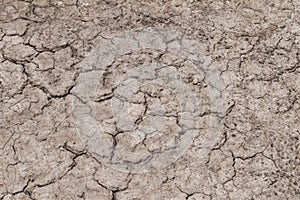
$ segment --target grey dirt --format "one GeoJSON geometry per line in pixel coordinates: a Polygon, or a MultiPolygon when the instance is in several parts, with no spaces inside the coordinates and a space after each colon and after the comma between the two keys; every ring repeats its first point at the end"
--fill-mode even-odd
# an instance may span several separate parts
{"type": "Polygon", "coordinates": [[[300,1],[294,0],[167,0],[109,0],[19,0],[0,0],[0,200],[134,200],[156,200],[160,199],[187,200],[266,200],[300,200],[300,1]],[[158,30],[173,30],[190,39],[188,44],[181,39],[171,39],[163,33],[157,39],[140,37],[142,33],[154,32],[158,30]],[[96,135],[85,132],[94,126],[90,121],[84,121],[86,112],[97,123],[101,124],[102,135],[96,135]],[[112,48],[102,57],[98,54],[108,42],[118,51],[131,47],[121,54],[112,54],[112,48]],[[181,48],[190,50],[187,55],[170,51],[175,40],[181,48]],[[96,81],[89,91],[83,80],[96,81]],[[90,102],[82,98],[85,92],[91,92],[90,102]],[[84,110],[89,104],[94,112],[84,110]],[[161,49],[150,45],[166,45],[161,49]],[[220,109],[211,109],[218,104],[220,109]],[[201,46],[201,53],[195,48],[201,46]],[[132,49],[136,41],[137,49],[132,49]],[[208,144],[202,141],[213,141],[208,144]],[[93,79],[88,79],[91,73],[93,79]]]}

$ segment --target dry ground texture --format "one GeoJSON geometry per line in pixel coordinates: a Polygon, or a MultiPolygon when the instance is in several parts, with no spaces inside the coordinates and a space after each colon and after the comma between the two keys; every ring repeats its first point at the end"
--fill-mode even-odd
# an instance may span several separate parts
{"type": "Polygon", "coordinates": [[[118,200],[133,199],[158,200],[163,199],[214,200],[225,199],[240,200],[261,199],[280,200],[287,199],[300,200],[300,0],[191,0],[103,0],[99,1],[85,0],[24,0],[20,1],[0,0],[0,200],[44,200],[57,199],[118,200]],[[101,123],[101,133],[90,134],[90,130],[97,130],[95,123],[101,123]],[[94,90],[92,101],[81,97],[94,90]],[[215,109],[214,101],[222,96],[219,109],[215,109]],[[205,140],[212,141],[211,145],[203,148],[205,140]],[[207,76],[212,67],[215,71],[207,76]]]}

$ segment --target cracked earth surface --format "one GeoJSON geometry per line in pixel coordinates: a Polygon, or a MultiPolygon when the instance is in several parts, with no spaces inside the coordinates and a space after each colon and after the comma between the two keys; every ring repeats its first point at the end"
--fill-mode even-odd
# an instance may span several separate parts
{"type": "MultiPolygon", "coordinates": [[[[116,0],[108,1],[68,0],[62,1],[40,0],[26,0],[20,1],[0,0],[0,187],[0,200],[55,199],[187,199],[191,200],[206,199],[279,199],[300,200],[300,54],[300,4],[297,0],[253,1],[196,1],[192,0],[148,1],[126,1],[116,0]],[[172,41],[180,41],[180,48],[185,46],[183,40],[172,39],[172,34],[158,43],[149,42],[150,37],[129,37],[128,33],[148,33],[152,30],[175,30],[189,38],[202,48],[186,55],[170,51],[172,41]],[[89,135],[82,127],[87,124],[77,108],[90,108],[94,108],[87,112],[101,127],[102,135],[89,135]],[[213,85],[205,70],[205,62],[195,65],[194,58],[209,60],[208,69],[216,68],[212,77],[222,78],[222,84],[213,85]],[[225,104],[214,111],[212,104],[213,88],[220,92],[225,104]],[[198,152],[204,149],[202,145],[206,138],[214,140],[201,157],[198,152]],[[117,51],[128,48],[120,55],[112,54],[113,49],[107,50],[113,44],[117,51]],[[106,56],[98,56],[103,49],[109,52],[106,56]],[[86,93],[92,95],[89,101],[84,99],[86,93]],[[223,121],[211,124],[215,117],[223,121]],[[82,83],[95,83],[88,87],[82,83]],[[177,148],[182,141],[184,148],[177,148]],[[224,115],[216,114],[224,109],[224,115]],[[188,102],[196,103],[190,108],[188,102]],[[194,134],[185,134],[192,129],[194,134]],[[176,154],[167,154],[170,150],[176,154]]],[[[194,50],[195,45],[189,44],[188,50],[194,50]]],[[[89,124],[88,131],[94,126],[89,124]]]]}

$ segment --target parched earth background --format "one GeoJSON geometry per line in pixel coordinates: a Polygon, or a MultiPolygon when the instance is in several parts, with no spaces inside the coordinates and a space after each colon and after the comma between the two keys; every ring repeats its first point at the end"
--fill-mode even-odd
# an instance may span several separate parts
{"type": "MultiPolygon", "coordinates": [[[[18,1],[0,0],[0,7],[0,199],[7,200],[73,199],[102,200],[114,199],[118,200],[133,199],[187,199],[191,200],[210,199],[230,199],[234,200],[249,199],[295,200],[300,199],[300,115],[300,2],[296,0],[252,1],[217,0],[213,1],[178,0],[170,1],[118,1],[114,0],[92,1],[70,0],[60,1],[42,0],[32,1],[28,0],[18,1]],[[80,76],[80,65],[93,49],[100,45],[113,35],[136,29],[149,28],[173,28],[196,40],[215,64],[224,83],[226,110],[220,134],[216,143],[201,160],[193,154],[197,141],[170,165],[144,173],[137,173],[113,168],[95,156],[80,138],[75,126],[72,106],[75,95],[74,89],[80,76]]],[[[126,62],[133,66],[136,59],[161,61],[163,57],[152,52],[143,51],[124,56],[113,61],[112,68],[126,68],[126,62]]],[[[201,117],[213,114],[205,111],[201,117]]],[[[168,57],[166,62],[176,62],[168,57]]],[[[143,102],[145,107],[151,100],[143,102]]],[[[150,145],[143,140],[144,146],[150,145]]]]}

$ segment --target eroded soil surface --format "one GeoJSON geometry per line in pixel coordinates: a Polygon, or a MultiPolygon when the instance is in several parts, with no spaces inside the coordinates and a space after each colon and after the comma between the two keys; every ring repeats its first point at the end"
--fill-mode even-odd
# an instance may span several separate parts
{"type": "MultiPolygon", "coordinates": [[[[2,0],[0,4],[0,200],[57,199],[117,200],[134,199],[187,199],[191,200],[210,199],[230,199],[235,200],[247,199],[300,200],[300,15],[300,2],[295,0],[254,1],[211,1],[179,0],[167,1],[67,0],[63,1],[31,0],[16,1],[2,0]],[[196,73],[189,60],[166,51],[147,49],[149,37],[123,41],[114,36],[132,30],[147,30],[148,26],[158,30],[164,28],[176,30],[191,38],[201,46],[203,57],[209,57],[222,81],[221,91],[224,98],[225,115],[217,115],[218,110],[211,109],[212,86],[208,80],[205,71],[196,73]],[[84,69],[83,63],[88,62],[92,51],[108,41],[113,43],[117,50],[137,42],[137,47],[145,46],[143,50],[138,49],[119,56],[99,58],[106,67],[99,78],[94,93],[95,119],[102,123],[102,129],[110,139],[99,145],[93,137],[88,141],[82,138],[74,116],[74,99],[87,90],[78,90],[80,81],[84,73],[101,73],[101,69],[84,69]],[[187,148],[173,163],[166,160],[167,166],[156,165],[144,173],[136,169],[147,165],[150,158],[178,147],[183,136],[190,130],[194,131],[190,140],[181,144],[187,148]],[[199,134],[211,127],[208,118],[216,114],[222,123],[213,124],[215,132],[220,131],[212,148],[200,159],[197,153],[204,139],[212,136],[199,134]],[[190,100],[195,98],[203,107],[191,106],[179,107],[190,100]],[[175,85],[173,73],[183,74],[180,79],[182,83],[175,85]],[[108,104],[109,100],[114,102],[113,110],[108,104]],[[134,137],[129,137],[127,132],[134,133],[134,137]],[[181,102],[180,93],[186,101],[181,102]],[[176,87],[186,83],[187,87],[176,87]],[[162,120],[166,125],[160,127],[162,120]]],[[[170,44],[174,39],[157,44],[170,44]]],[[[173,158],[170,153],[165,158],[173,158]]],[[[185,46],[181,39],[179,45],[185,46]]]]}

